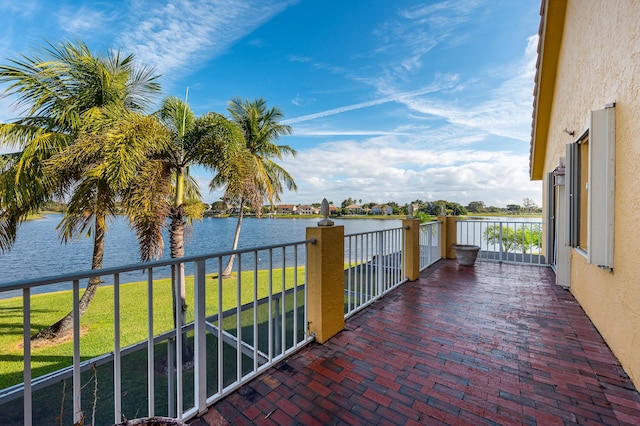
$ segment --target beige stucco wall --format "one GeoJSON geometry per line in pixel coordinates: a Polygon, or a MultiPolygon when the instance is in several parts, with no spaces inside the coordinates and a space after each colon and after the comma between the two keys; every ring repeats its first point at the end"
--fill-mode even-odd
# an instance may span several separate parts
{"type": "Polygon", "coordinates": [[[569,0],[567,4],[564,31],[561,48],[544,163],[545,173],[554,169],[560,157],[565,157],[565,144],[572,142],[587,129],[590,110],[602,109],[607,103],[616,102],[616,168],[614,273],[605,272],[592,265],[588,265],[584,256],[574,249],[571,254],[571,290],[632,379],[636,386],[640,388],[640,29],[640,1],[634,0],[603,1],[599,0],[569,0]],[[576,132],[574,138],[563,132],[565,128],[576,132]]]}

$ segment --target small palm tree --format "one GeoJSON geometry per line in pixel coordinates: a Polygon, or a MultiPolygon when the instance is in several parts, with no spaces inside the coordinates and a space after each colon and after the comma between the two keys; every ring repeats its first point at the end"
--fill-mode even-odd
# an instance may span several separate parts
{"type": "MultiPolygon", "coordinates": [[[[220,187],[226,185],[225,197],[238,203],[240,209],[232,249],[237,249],[243,216],[245,203],[249,200],[259,215],[261,211],[262,200],[266,198],[271,205],[276,201],[280,200],[279,196],[283,191],[283,183],[290,190],[298,190],[295,182],[289,173],[275,162],[272,158],[281,159],[287,155],[296,156],[296,151],[288,145],[280,145],[274,142],[281,136],[291,134],[292,127],[278,123],[285,116],[278,107],[268,109],[266,102],[262,99],[256,99],[252,101],[235,98],[230,101],[228,108],[232,121],[239,127],[244,137],[245,145],[251,157],[251,166],[252,174],[248,177],[242,177],[237,181],[226,180],[222,177],[212,181],[212,187],[220,187]]],[[[232,254],[222,274],[224,276],[230,276],[233,266],[235,256],[232,254]]]]}
{"type": "MultiPolygon", "coordinates": [[[[16,98],[16,105],[23,115],[12,123],[0,124],[0,145],[13,147],[17,152],[3,156],[0,178],[0,251],[9,251],[14,241],[19,224],[50,200],[59,197],[69,197],[69,206],[59,227],[64,242],[82,233],[93,233],[92,269],[101,269],[107,216],[114,212],[116,198],[125,185],[123,181],[149,152],[147,137],[141,137],[141,145],[126,146],[122,140],[134,141],[137,137],[130,132],[147,131],[156,125],[139,115],[149,104],[160,88],[152,69],[135,67],[133,55],[121,56],[119,52],[110,52],[105,56],[94,56],[84,43],[63,42],[58,45],[49,44],[43,50],[44,59],[26,56],[0,67],[0,83],[8,84],[5,94],[16,98]],[[108,135],[117,133],[123,135],[119,141],[108,135]],[[118,154],[134,155],[135,161],[125,157],[118,154]],[[138,147],[141,151],[133,153],[130,149],[138,147]],[[95,152],[100,143],[103,150],[95,152]]],[[[53,338],[68,332],[73,318],[71,313],[57,323],[39,332],[36,338],[53,338]]],[[[81,298],[81,314],[92,300],[100,279],[93,278],[81,298]]]]}
{"type": "MultiPolygon", "coordinates": [[[[155,159],[141,175],[141,179],[133,183],[127,198],[127,209],[140,240],[147,236],[145,247],[149,248],[141,252],[143,261],[151,259],[155,254],[154,250],[157,237],[152,241],[151,236],[158,236],[166,220],[169,219],[170,258],[180,258],[184,256],[184,242],[186,225],[189,220],[202,217],[203,209],[197,184],[189,174],[190,167],[196,164],[201,164],[224,175],[230,175],[229,170],[239,170],[230,162],[235,161],[234,153],[244,150],[242,137],[235,125],[219,114],[208,113],[196,118],[188,104],[175,97],[166,97],[157,115],[170,136],[170,149],[165,150],[161,158],[155,159]]],[[[184,268],[182,264],[172,266],[173,304],[174,311],[179,302],[181,323],[185,323],[187,306],[186,302],[184,268]],[[179,289],[180,300],[176,300],[176,289],[179,289]]],[[[173,321],[177,325],[177,317],[173,321]]]]}

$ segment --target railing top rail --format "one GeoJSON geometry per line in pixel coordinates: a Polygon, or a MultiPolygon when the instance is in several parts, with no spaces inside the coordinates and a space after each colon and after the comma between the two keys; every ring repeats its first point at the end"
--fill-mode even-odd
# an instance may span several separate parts
{"type": "Polygon", "coordinates": [[[317,241],[313,238],[307,240],[278,244],[247,248],[214,253],[162,260],[92,270],[88,270],[53,276],[12,281],[4,283],[0,283],[0,293],[7,291],[31,288],[63,282],[67,282],[95,277],[117,274],[154,268],[162,267],[191,262],[195,262],[220,257],[266,250],[300,245],[305,244],[313,244],[317,241]]]}
{"type": "Polygon", "coordinates": [[[484,219],[480,220],[474,219],[460,219],[456,222],[461,223],[494,223],[517,224],[546,224],[542,221],[532,220],[527,221],[521,220],[498,220],[484,219]]]}
{"type": "Polygon", "coordinates": [[[438,220],[431,220],[433,221],[424,222],[420,223],[420,226],[434,225],[440,223],[438,220]]]}
{"type": "Polygon", "coordinates": [[[345,239],[347,237],[351,237],[370,234],[375,234],[383,232],[395,231],[407,229],[407,227],[398,227],[396,228],[392,228],[380,230],[372,231],[367,231],[358,233],[346,234],[344,235],[345,239]]]}

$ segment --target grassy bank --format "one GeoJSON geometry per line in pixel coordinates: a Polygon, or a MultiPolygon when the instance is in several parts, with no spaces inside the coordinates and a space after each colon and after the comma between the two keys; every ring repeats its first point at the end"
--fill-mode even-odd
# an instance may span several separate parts
{"type": "MultiPolygon", "coordinates": [[[[0,336],[0,389],[22,382],[23,360],[22,337],[23,330],[22,311],[22,298],[0,300],[0,313],[2,332],[0,336]]],[[[81,320],[81,358],[85,360],[113,351],[114,334],[113,330],[114,304],[113,286],[101,286],[98,291],[92,304],[81,320]]],[[[147,285],[145,281],[120,285],[121,333],[121,344],[124,347],[147,339],[147,285]]],[[[61,291],[53,293],[33,295],[31,301],[32,334],[56,321],[72,309],[72,291],[61,291]]],[[[38,347],[32,347],[32,376],[37,377],[71,365],[73,349],[72,340],[64,340],[38,347]]],[[[170,330],[173,325],[171,287],[171,279],[159,279],[154,281],[153,292],[154,335],[170,330]]],[[[222,310],[237,307],[237,277],[222,280],[222,310]]],[[[206,299],[207,315],[215,315],[218,311],[218,276],[207,275],[206,299]]],[[[241,304],[247,303],[254,298],[254,275],[251,270],[241,275],[241,304]]],[[[268,294],[269,275],[267,271],[259,271],[257,275],[258,299],[268,294]]],[[[193,320],[193,277],[187,277],[186,285],[188,309],[187,320],[193,320]]],[[[282,270],[273,270],[274,293],[282,288],[282,270]]],[[[286,268],[285,273],[285,288],[293,288],[293,268],[286,268]]],[[[304,268],[298,268],[298,283],[304,282],[304,268]]],[[[243,318],[244,322],[250,323],[253,318],[243,318]]]]}
{"type": "Polygon", "coordinates": [[[464,216],[460,216],[461,218],[472,217],[472,218],[477,217],[501,217],[512,218],[510,217],[517,218],[541,218],[543,213],[529,213],[515,214],[511,215],[497,212],[498,213],[469,213],[464,216]]]}

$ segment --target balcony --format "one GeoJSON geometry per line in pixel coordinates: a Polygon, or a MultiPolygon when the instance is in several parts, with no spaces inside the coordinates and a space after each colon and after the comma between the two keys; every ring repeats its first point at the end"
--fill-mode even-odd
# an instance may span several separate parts
{"type": "Polygon", "coordinates": [[[405,283],[346,321],[345,330],[323,345],[312,344],[213,406],[193,425],[246,424],[465,424],[607,424],[640,424],[640,396],[596,330],[569,292],[557,286],[551,268],[479,260],[474,267],[459,267],[454,260],[442,260],[422,272],[419,280],[405,283]]]}
{"type": "Polygon", "coordinates": [[[348,235],[339,227],[308,228],[306,241],[111,269],[2,285],[0,291],[22,290],[22,297],[12,312],[23,311],[23,381],[0,391],[0,408],[9,424],[75,423],[112,424],[128,417],[166,415],[196,424],[404,424],[408,423],[469,424],[639,424],[640,396],[571,294],[556,285],[552,270],[543,266],[538,224],[483,223],[465,226],[448,217],[424,225],[408,218],[400,228],[348,235]],[[68,298],[76,311],[81,281],[98,274],[108,283],[103,289],[113,296],[104,318],[112,323],[113,346],[96,356],[82,332],[82,321],[74,318],[73,337],[57,371],[44,372],[36,367],[45,354],[32,350],[29,340],[42,299],[32,295],[41,285],[69,282],[68,298]],[[157,279],[163,267],[185,265],[186,292],[193,311],[170,327],[172,314],[164,305],[171,296],[167,280],[157,279]],[[452,242],[481,244],[481,258],[474,267],[460,267],[455,261],[445,259],[452,242]],[[235,279],[222,281],[223,256],[237,255],[235,279]],[[142,296],[133,310],[140,311],[139,324],[128,318],[129,290],[136,288],[142,296]],[[194,352],[185,360],[185,343],[194,352]]]}

